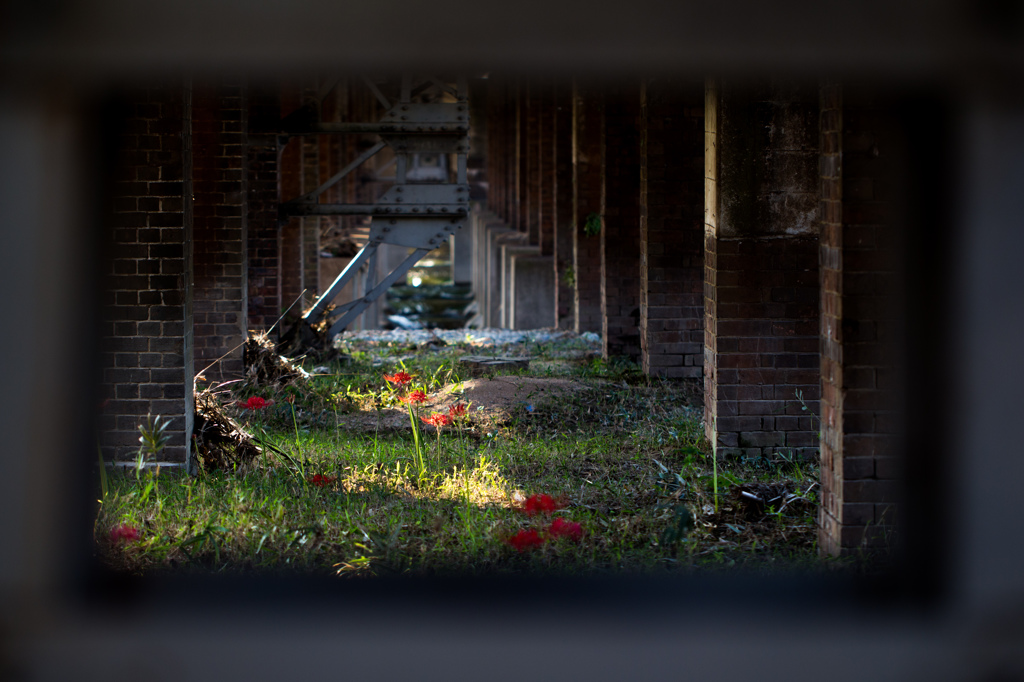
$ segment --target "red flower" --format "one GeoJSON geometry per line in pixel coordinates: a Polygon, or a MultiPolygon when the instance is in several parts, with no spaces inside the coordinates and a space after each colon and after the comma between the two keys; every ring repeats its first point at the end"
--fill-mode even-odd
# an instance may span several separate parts
{"type": "Polygon", "coordinates": [[[138,529],[134,527],[125,524],[121,524],[111,529],[109,538],[112,543],[127,542],[137,542],[140,538],[140,533],[138,529]]]}
{"type": "Polygon", "coordinates": [[[572,540],[577,541],[582,538],[583,532],[581,525],[578,523],[568,521],[560,517],[556,517],[552,522],[548,530],[548,535],[553,538],[562,537],[566,537],[572,540]]]}
{"type": "Polygon", "coordinates": [[[534,528],[529,530],[523,530],[507,539],[506,542],[517,549],[520,553],[527,549],[539,546],[545,541],[534,528]]]}
{"type": "Polygon", "coordinates": [[[531,516],[541,513],[552,513],[561,506],[555,499],[546,494],[538,494],[532,496],[526,500],[522,509],[525,514],[531,516]]]}
{"type": "Polygon", "coordinates": [[[389,382],[397,385],[402,386],[412,381],[412,376],[403,371],[401,371],[391,375],[384,374],[384,379],[389,382]]]}
{"type": "Polygon", "coordinates": [[[335,482],[338,479],[334,476],[320,474],[316,474],[308,478],[308,482],[313,485],[319,487],[325,487],[335,482]]]}
{"type": "Polygon", "coordinates": [[[273,404],[273,401],[268,401],[261,397],[253,396],[248,399],[248,401],[237,403],[242,407],[246,409],[255,411],[256,410],[262,409],[273,404]]]}
{"type": "Polygon", "coordinates": [[[440,413],[432,413],[429,417],[420,419],[424,422],[439,428],[443,426],[450,426],[453,422],[452,417],[446,414],[440,413]]]}
{"type": "Polygon", "coordinates": [[[406,403],[413,404],[423,403],[427,401],[427,396],[422,390],[416,390],[405,396],[400,398],[401,401],[406,403]]]}
{"type": "Polygon", "coordinates": [[[449,407],[448,415],[453,418],[465,416],[467,408],[465,404],[458,403],[449,407]]]}

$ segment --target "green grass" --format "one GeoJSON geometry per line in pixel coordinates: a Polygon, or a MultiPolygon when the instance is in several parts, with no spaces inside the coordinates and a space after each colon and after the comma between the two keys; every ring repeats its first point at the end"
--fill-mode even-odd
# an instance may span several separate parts
{"type": "Polygon", "coordinates": [[[278,389],[241,389],[225,402],[265,445],[263,458],[235,471],[202,473],[192,478],[175,473],[112,474],[99,507],[94,531],[101,560],[111,568],[137,573],[164,571],[240,572],[294,570],[342,575],[554,573],[673,572],[740,566],[762,572],[795,567],[816,570],[837,565],[817,558],[815,535],[817,465],[779,457],[772,461],[719,462],[720,511],[714,514],[712,462],[692,384],[649,380],[627,364],[564,356],[580,355],[575,342],[529,346],[529,355],[550,361],[539,375],[569,376],[581,382],[580,390],[547,404],[520,404],[496,419],[475,413],[437,438],[431,427],[421,431],[428,476],[418,479],[411,430],[351,429],[351,418],[401,404],[381,376],[402,367],[416,376],[414,387],[430,392],[461,382],[456,358],[479,349],[455,345],[434,349],[348,347],[351,360],[304,384],[278,389]],[[552,516],[527,517],[520,509],[526,496],[547,493],[564,503],[556,515],[583,526],[582,540],[554,539],[520,553],[505,541],[521,529],[546,529],[552,516]],[[730,494],[731,485],[781,481],[803,494],[798,504],[750,516],[730,494]],[[233,405],[253,394],[276,400],[274,406],[255,414],[233,405]],[[141,529],[139,542],[110,542],[110,529],[122,523],[141,529]],[[310,482],[315,474],[328,478],[323,488],[310,482]]]}

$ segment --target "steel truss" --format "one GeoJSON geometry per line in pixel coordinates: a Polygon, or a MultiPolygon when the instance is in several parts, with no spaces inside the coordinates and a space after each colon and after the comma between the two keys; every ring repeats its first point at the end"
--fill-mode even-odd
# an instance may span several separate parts
{"type": "Polygon", "coordinates": [[[421,258],[464,227],[469,213],[469,187],[467,181],[467,158],[469,150],[469,120],[468,87],[465,77],[459,77],[455,88],[434,77],[415,79],[409,74],[402,76],[398,102],[391,102],[372,79],[364,78],[364,82],[387,112],[378,122],[324,123],[315,109],[302,109],[282,122],[284,136],[331,134],[378,134],[381,139],[315,190],[281,205],[280,214],[282,221],[291,217],[332,215],[371,216],[368,240],[348,265],[302,317],[299,325],[311,327],[329,314],[338,316],[328,325],[327,340],[344,330],[393,284],[405,275],[421,258]],[[388,146],[395,152],[395,183],[373,204],[332,204],[318,202],[322,194],[388,146]],[[456,182],[412,183],[406,180],[412,158],[418,154],[456,155],[456,182]],[[411,248],[411,253],[398,267],[377,281],[376,252],[383,243],[411,248]],[[367,270],[363,295],[328,311],[335,298],[364,266],[367,270]],[[420,101],[433,93],[435,101],[420,101]],[[446,95],[456,101],[441,101],[446,95]]]}

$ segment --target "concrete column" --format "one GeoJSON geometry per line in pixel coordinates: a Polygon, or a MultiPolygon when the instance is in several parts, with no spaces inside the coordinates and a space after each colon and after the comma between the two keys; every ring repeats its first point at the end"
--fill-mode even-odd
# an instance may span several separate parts
{"type": "Polygon", "coordinates": [[[643,370],[649,375],[676,378],[701,378],[703,374],[703,312],[704,91],[702,81],[660,80],[645,84],[641,128],[641,284],[640,327],[643,370]]]}
{"type": "Polygon", "coordinates": [[[193,177],[193,217],[195,371],[203,373],[209,381],[220,381],[241,378],[243,370],[242,348],[247,326],[247,171],[246,137],[248,106],[246,94],[241,86],[197,87],[193,93],[192,121],[193,177]]]}
{"type": "Polygon", "coordinates": [[[574,285],[575,273],[573,258],[574,213],[573,170],[573,103],[571,83],[559,83],[554,87],[553,126],[553,141],[552,148],[554,172],[552,189],[554,230],[553,250],[556,284],[555,294],[556,324],[559,329],[575,329],[574,285]]]}
{"type": "Polygon", "coordinates": [[[818,94],[816,89],[780,84],[743,87],[710,83],[706,91],[705,130],[705,420],[706,432],[718,454],[757,458],[783,452],[805,457],[817,456],[817,428],[813,415],[803,411],[796,392],[800,391],[812,412],[816,413],[819,395],[818,280],[818,94]]]}
{"type": "Polygon", "coordinates": [[[623,356],[640,361],[639,317],[640,308],[640,86],[630,84],[606,92],[604,103],[601,202],[602,225],[600,234],[602,335],[604,357],[623,356]]]}
{"type": "Polygon", "coordinates": [[[601,130],[602,100],[599,90],[574,83],[572,100],[573,114],[573,204],[574,224],[573,235],[574,323],[576,332],[600,332],[602,328],[601,301],[601,240],[597,234],[587,234],[588,223],[600,230],[601,218],[601,195],[602,143],[601,130]]]}

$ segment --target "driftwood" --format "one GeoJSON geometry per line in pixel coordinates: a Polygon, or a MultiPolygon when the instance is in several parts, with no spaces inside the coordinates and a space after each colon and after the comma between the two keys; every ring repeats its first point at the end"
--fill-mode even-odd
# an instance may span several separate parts
{"type": "Polygon", "coordinates": [[[295,362],[281,355],[277,347],[267,334],[262,333],[251,333],[247,339],[243,351],[243,360],[245,368],[244,385],[251,388],[266,387],[281,387],[299,380],[309,379],[309,374],[295,362]]]}
{"type": "Polygon", "coordinates": [[[193,438],[193,450],[202,468],[207,471],[220,469],[231,470],[249,463],[261,456],[262,450],[251,435],[225,412],[214,394],[208,390],[194,392],[195,416],[193,438]]]}

